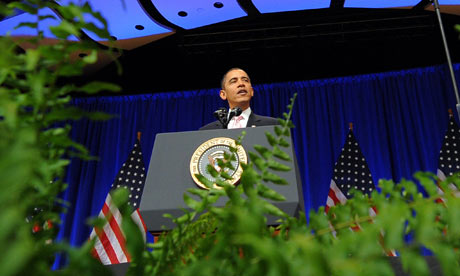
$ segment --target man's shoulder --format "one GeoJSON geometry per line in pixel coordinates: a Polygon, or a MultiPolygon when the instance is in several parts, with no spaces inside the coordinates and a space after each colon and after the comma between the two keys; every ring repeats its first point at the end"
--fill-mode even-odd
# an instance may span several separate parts
{"type": "Polygon", "coordinates": [[[277,119],[272,117],[264,116],[253,113],[254,118],[254,122],[256,126],[276,125],[280,124],[279,123],[277,119]]]}
{"type": "Polygon", "coordinates": [[[199,129],[199,130],[203,130],[218,129],[222,128],[222,126],[219,121],[216,121],[209,123],[200,128],[199,129]]]}

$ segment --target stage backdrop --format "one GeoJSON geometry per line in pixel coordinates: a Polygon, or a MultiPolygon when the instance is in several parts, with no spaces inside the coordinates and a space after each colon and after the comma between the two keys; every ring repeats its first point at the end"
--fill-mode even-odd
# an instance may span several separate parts
{"type": "MultiPolygon", "coordinates": [[[[303,183],[306,209],[318,207],[325,204],[335,161],[339,157],[348,129],[348,123],[353,122],[355,135],[367,160],[375,183],[382,178],[398,180],[402,178],[411,178],[413,173],[420,170],[436,172],[438,156],[448,121],[448,108],[455,110],[455,98],[446,66],[434,67],[331,79],[265,84],[257,84],[257,80],[253,80],[255,95],[252,102],[252,108],[257,114],[280,117],[293,94],[299,93],[293,112],[293,121],[296,126],[292,133],[303,183]]],[[[92,154],[99,157],[99,161],[85,162],[73,159],[66,178],[70,188],[64,193],[64,198],[72,205],[64,216],[60,236],[76,246],[88,239],[91,229],[85,223],[86,219],[99,213],[111,184],[134,143],[137,130],[142,132],[141,142],[147,169],[156,134],[165,132],[192,131],[213,120],[213,110],[226,105],[218,96],[218,88],[206,90],[186,91],[130,96],[116,96],[74,99],[74,104],[86,110],[107,112],[115,115],[114,119],[104,122],[93,122],[82,120],[74,123],[72,135],[75,140],[87,146],[92,154]]],[[[460,65],[454,66],[459,79],[460,65]]]]}

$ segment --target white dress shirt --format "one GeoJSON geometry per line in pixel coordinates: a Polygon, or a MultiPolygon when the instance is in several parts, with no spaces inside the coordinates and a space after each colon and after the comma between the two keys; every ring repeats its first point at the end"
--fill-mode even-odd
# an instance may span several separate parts
{"type": "MultiPolygon", "coordinates": [[[[248,120],[251,113],[251,109],[250,107],[245,110],[244,110],[240,116],[244,116],[242,117],[244,118],[239,121],[241,125],[243,128],[247,126],[248,120]]],[[[227,127],[229,129],[233,129],[238,127],[235,127],[236,120],[234,119],[238,116],[234,116],[230,121],[227,127]]]]}

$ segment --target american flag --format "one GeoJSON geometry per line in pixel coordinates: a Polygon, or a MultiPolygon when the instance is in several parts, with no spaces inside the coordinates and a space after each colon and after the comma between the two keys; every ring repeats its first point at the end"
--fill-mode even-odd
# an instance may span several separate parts
{"type": "Polygon", "coordinates": [[[139,227],[145,239],[148,234],[145,224],[139,212],[139,207],[146,177],[146,173],[139,138],[135,144],[128,158],[122,166],[115,179],[107,196],[104,204],[99,214],[99,217],[106,218],[108,221],[103,228],[93,228],[89,239],[95,239],[95,246],[92,251],[93,255],[97,258],[104,264],[115,264],[129,262],[131,260],[126,247],[126,239],[121,229],[122,219],[121,213],[112,201],[110,193],[116,189],[124,187],[130,191],[129,200],[128,204],[132,206],[135,211],[130,216],[139,227]]]}
{"type": "MultiPolygon", "coordinates": [[[[351,189],[359,190],[364,194],[370,194],[375,188],[369,168],[352,130],[352,126],[350,123],[350,129],[340,156],[335,164],[333,176],[331,182],[325,210],[327,213],[330,208],[338,204],[344,204],[347,200],[351,198],[352,194],[350,194],[351,189]]],[[[384,249],[384,253],[388,256],[398,256],[394,249],[384,249]]],[[[369,210],[369,215],[373,217],[376,216],[376,209],[372,206],[369,210]]],[[[359,225],[351,229],[355,231],[359,231],[360,227],[359,225]]],[[[381,236],[385,235],[382,231],[381,236]]]]}
{"type": "Polygon", "coordinates": [[[330,185],[329,193],[326,204],[326,212],[328,212],[329,208],[340,203],[345,203],[351,196],[350,192],[353,188],[360,191],[365,194],[370,194],[375,188],[369,168],[351,128],[350,129],[340,156],[335,164],[333,176],[330,185]]]}
{"type": "MultiPolygon", "coordinates": [[[[442,145],[439,156],[438,163],[437,175],[441,181],[446,179],[446,177],[451,176],[456,172],[460,171],[460,160],[459,162],[460,154],[460,129],[456,122],[455,123],[454,117],[451,112],[450,116],[448,128],[444,137],[443,145],[442,145]]],[[[454,191],[458,191],[454,184],[449,184],[449,187],[454,191]]],[[[439,187],[438,190],[441,195],[444,193],[439,187]]]]}

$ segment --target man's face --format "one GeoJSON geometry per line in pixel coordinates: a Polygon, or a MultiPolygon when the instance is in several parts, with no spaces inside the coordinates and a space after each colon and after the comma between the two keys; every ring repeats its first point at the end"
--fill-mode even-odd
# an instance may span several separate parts
{"type": "Polygon", "coordinates": [[[247,74],[242,70],[233,70],[227,73],[224,82],[224,87],[220,92],[220,96],[223,100],[227,100],[230,108],[239,107],[244,110],[248,108],[249,104],[254,92],[249,78],[247,74]]]}

